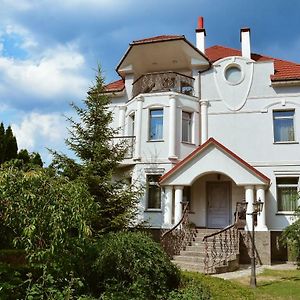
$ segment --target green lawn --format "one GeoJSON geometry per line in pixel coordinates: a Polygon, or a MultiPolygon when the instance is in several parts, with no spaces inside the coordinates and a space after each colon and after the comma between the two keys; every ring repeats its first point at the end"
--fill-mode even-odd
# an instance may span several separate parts
{"type": "Polygon", "coordinates": [[[195,273],[188,272],[184,272],[185,276],[197,278],[202,281],[210,290],[214,299],[218,300],[225,299],[267,299],[300,299],[300,270],[279,271],[275,270],[265,270],[263,273],[257,276],[257,282],[258,286],[255,290],[249,287],[249,277],[240,278],[231,281],[195,273]]]}

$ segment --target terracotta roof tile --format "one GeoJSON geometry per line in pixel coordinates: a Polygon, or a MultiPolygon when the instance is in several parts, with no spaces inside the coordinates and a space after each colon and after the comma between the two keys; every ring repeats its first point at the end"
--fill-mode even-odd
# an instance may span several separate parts
{"type": "MultiPolygon", "coordinates": [[[[292,80],[300,80],[300,64],[295,63],[274,58],[267,56],[252,53],[251,58],[256,61],[274,61],[274,66],[275,70],[274,75],[271,75],[271,81],[292,80]]],[[[241,56],[241,51],[236,49],[216,45],[206,49],[205,53],[212,63],[220,59],[230,56],[241,56]]]]}
{"type": "Polygon", "coordinates": [[[124,81],[122,80],[124,79],[121,79],[110,83],[106,85],[105,86],[105,91],[108,92],[115,92],[122,91],[124,89],[125,85],[124,81]]]}
{"type": "Polygon", "coordinates": [[[137,40],[133,41],[132,43],[134,44],[147,43],[158,41],[172,40],[177,39],[184,38],[184,35],[159,35],[161,36],[156,36],[148,38],[137,40]]]}

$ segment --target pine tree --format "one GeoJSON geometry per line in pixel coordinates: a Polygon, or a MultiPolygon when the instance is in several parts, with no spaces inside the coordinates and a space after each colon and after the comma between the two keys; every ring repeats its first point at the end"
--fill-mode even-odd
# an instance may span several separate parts
{"type": "Polygon", "coordinates": [[[12,131],[11,126],[8,126],[5,133],[5,142],[4,157],[4,161],[8,161],[12,159],[17,158],[18,148],[16,139],[12,131]]]}
{"type": "Polygon", "coordinates": [[[109,126],[112,121],[112,113],[107,109],[110,103],[110,99],[104,92],[104,80],[99,69],[96,79],[95,85],[90,88],[84,101],[84,106],[80,107],[74,104],[71,104],[79,117],[80,121],[76,121],[72,118],[67,118],[71,125],[70,136],[66,141],[67,146],[75,153],[80,163],[66,156],[52,151],[54,156],[53,165],[58,171],[72,179],[81,178],[88,186],[90,191],[98,205],[98,219],[94,221],[94,229],[104,231],[114,231],[123,229],[129,226],[136,215],[137,209],[138,198],[140,194],[134,186],[124,187],[124,183],[113,180],[113,176],[117,169],[119,164],[123,159],[127,150],[124,144],[121,143],[112,145],[112,138],[117,132],[109,126]]]}
{"type": "Polygon", "coordinates": [[[5,152],[5,129],[3,124],[1,121],[0,128],[0,164],[4,162],[5,152]]]}

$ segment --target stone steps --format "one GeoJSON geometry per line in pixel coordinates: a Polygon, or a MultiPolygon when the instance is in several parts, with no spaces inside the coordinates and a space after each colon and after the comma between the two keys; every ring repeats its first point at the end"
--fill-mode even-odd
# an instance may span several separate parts
{"type": "MultiPolygon", "coordinates": [[[[173,261],[177,266],[183,270],[198,272],[204,272],[204,259],[206,254],[205,251],[205,244],[203,241],[203,237],[209,234],[216,232],[216,229],[197,229],[196,235],[190,245],[180,252],[180,254],[173,257],[173,261]]],[[[222,265],[214,267],[213,269],[209,271],[210,274],[215,273],[220,273],[235,269],[238,267],[238,257],[234,256],[229,260],[227,264],[222,265]]],[[[221,250],[221,247],[216,244],[215,247],[216,251],[221,250]]],[[[209,241],[208,244],[209,247],[213,245],[213,241],[209,241]]]]}

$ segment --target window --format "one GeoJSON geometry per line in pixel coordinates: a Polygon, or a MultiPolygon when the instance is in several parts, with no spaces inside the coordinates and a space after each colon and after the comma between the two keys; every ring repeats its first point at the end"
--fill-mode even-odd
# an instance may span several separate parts
{"type": "Polygon", "coordinates": [[[133,113],[129,115],[129,125],[128,123],[129,127],[128,134],[130,136],[135,136],[135,114],[133,113]]]}
{"type": "Polygon", "coordinates": [[[278,211],[293,211],[297,208],[298,204],[298,182],[299,178],[297,177],[279,177],[276,179],[277,189],[277,193],[278,211]]]}
{"type": "Polygon", "coordinates": [[[192,113],[186,112],[182,112],[182,142],[186,142],[191,143],[192,141],[192,113]]]}
{"type": "Polygon", "coordinates": [[[147,208],[150,209],[160,209],[161,207],[161,189],[159,185],[159,181],[160,175],[147,175],[147,197],[148,199],[147,204],[147,208]]]}
{"type": "Polygon", "coordinates": [[[149,139],[152,140],[162,140],[163,138],[163,109],[154,109],[150,110],[150,119],[149,139]]]}
{"type": "Polygon", "coordinates": [[[236,65],[230,65],[225,71],[225,76],[226,80],[232,84],[237,84],[241,81],[242,77],[242,73],[240,67],[236,65]]]}
{"type": "Polygon", "coordinates": [[[274,141],[277,142],[284,142],[295,141],[294,130],[294,115],[295,111],[293,110],[286,110],[284,111],[273,111],[274,134],[274,141]]]}

